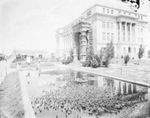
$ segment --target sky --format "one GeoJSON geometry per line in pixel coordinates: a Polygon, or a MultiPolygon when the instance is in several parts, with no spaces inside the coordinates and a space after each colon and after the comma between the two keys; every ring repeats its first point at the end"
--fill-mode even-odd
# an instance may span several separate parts
{"type": "Polygon", "coordinates": [[[72,21],[80,16],[86,9],[90,7],[94,4],[94,0],[82,0],[0,0],[0,52],[5,52],[3,53],[11,54],[12,50],[15,49],[39,50],[45,50],[51,52],[51,51],[55,51],[56,45],[56,30],[68,24],[72,21]]]}

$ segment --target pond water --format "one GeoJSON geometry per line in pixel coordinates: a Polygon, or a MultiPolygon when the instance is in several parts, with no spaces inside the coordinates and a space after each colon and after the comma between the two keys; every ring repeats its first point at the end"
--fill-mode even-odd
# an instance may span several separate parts
{"type": "Polygon", "coordinates": [[[31,102],[37,118],[102,118],[134,118],[149,117],[150,106],[149,97],[149,88],[145,86],[127,82],[123,81],[116,80],[111,78],[95,75],[83,72],[76,71],[69,69],[66,70],[62,69],[53,70],[44,72],[42,72],[40,78],[37,73],[32,74],[30,84],[27,84],[27,88],[31,99],[31,102]]]}

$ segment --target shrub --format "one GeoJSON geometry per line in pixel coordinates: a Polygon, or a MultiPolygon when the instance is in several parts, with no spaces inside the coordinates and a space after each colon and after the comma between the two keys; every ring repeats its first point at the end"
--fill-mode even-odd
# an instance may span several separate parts
{"type": "Polygon", "coordinates": [[[128,63],[130,59],[129,55],[126,55],[124,58],[124,63],[127,64],[128,63]]]}
{"type": "Polygon", "coordinates": [[[83,67],[90,67],[91,65],[91,61],[89,59],[84,62],[82,64],[83,67]]]}
{"type": "Polygon", "coordinates": [[[101,58],[97,55],[94,56],[94,57],[98,63],[98,67],[102,66],[101,65],[101,58]]]}
{"type": "Polygon", "coordinates": [[[98,63],[96,59],[92,59],[91,63],[91,67],[96,68],[98,67],[98,63]]]}
{"type": "Polygon", "coordinates": [[[73,61],[72,57],[67,57],[69,58],[65,58],[62,60],[62,64],[68,64],[72,62],[73,61]]]}
{"type": "Polygon", "coordinates": [[[141,43],[138,54],[138,58],[141,59],[143,56],[144,52],[144,48],[141,43]]]}
{"type": "Polygon", "coordinates": [[[108,66],[110,62],[110,60],[109,59],[105,59],[104,63],[103,63],[105,67],[109,67],[108,66]]]}

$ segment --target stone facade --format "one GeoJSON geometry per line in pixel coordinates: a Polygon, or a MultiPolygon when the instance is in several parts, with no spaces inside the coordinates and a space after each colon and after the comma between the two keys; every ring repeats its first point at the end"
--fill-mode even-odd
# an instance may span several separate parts
{"type": "Polygon", "coordinates": [[[129,57],[136,59],[138,54],[140,44],[142,44],[143,45],[145,49],[144,58],[147,58],[148,52],[147,41],[150,33],[148,30],[148,18],[149,18],[148,14],[142,12],[142,10],[140,10],[144,7],[141,5],[138,11],[134,9],[127,3],[123,3],[117,0],[116,0],[114,4],[112,0],[112,5],[110,4],[103,4],[105,3],[96,4],[84,12],[81,16],[81,17],[74,21],[70,24],[64,28],[58,29],[57,34],[56,41],[57,39],[57,54],[60,55],[66,55],[68,54],[71,47],[74,51],[74,56],[76,60],[80,60],[85,59],[86,54],[86,50],[89,45],[93,46],[94,53],[98,53],[99,55],[100,50],[105,47],[108,42],[113,41],[115,52],[115,57],[117,58],[121,58],[128,54],[131,56],[129,57]],[[112,6],[116,4],[119,6],[112,6]]]}

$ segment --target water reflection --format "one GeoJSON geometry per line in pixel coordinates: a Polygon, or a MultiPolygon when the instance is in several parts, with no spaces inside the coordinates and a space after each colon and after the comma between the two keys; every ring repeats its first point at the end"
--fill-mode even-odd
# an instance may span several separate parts
{"type": "Polygon", "coordinates": [[[124,95],[133,94],[139,92],[141,92],[142,91],[147,93],[148,91],[148,87],[144,86],[131,83],[117,80],[107,77],[100,76],[87,73],[83,72],[81,72],[70,70],[58,70],[56,71],[46,72],[42,74],[46,74],[55,75],[55,77],[56,77],[58,81],[66,81],[78,84],[84,84],[82,85],[86,84],[91,85],[97,87],[109,87],[112,91],[113,93],[112,94],[120,95],[124,95]]]}
{"type": "MultiPolygon", "coordinates": [[[[133,110],[136,109],[140,108],[141,112],[143,112],[142,118],[144,116],[148,117],[148,113],[146,110],[149,106],[144,107],[140,107],[147,105],[144,103],[149,103],[148,100],[149,96],[148,91],[148,87],[143,86],[123,81],[121,81],[113,79],[106,77],[90,74],[83,72],[79,72],[71,70],[56,70],[58,71],[45,72],[41,74],[46,74],[50,75],[51,79],[55,78],[58,83],[55,84],[62,83],[66,83],[62,85],[64,86],[58,87],[58,90],[49,93],[42,97],[38,99],[37,98],[35,103],[43,104],[43,100],[44,102],[44,109],[49,109],[49,105],[50,103],[50,108],[56,109],[58,110],[63,108],[63,111],[66,106],[68,110],[69,108],[69,114],[73,112],[72,110],[77,110],[100,116],[105,114],[103,113],[114,113],[118,115],[113,118],[120,118],[119,114],[120,112],[123,117],[127,117],[127,114],[131,114],[135,112],[137,113],[138,112],[133,110]],[[128,108],[128,113],[124,113],[126,112],[128,108]],[[144,109],[145,112],[141,111],[144,109]]],[[[136,116],[135,113],[132,117],[134,118],[136,116]]],[[[137,114],[140,116],[142,115],[137,114]]],[[[111,117],[113,117],[112,114],[111,117]]]]}

